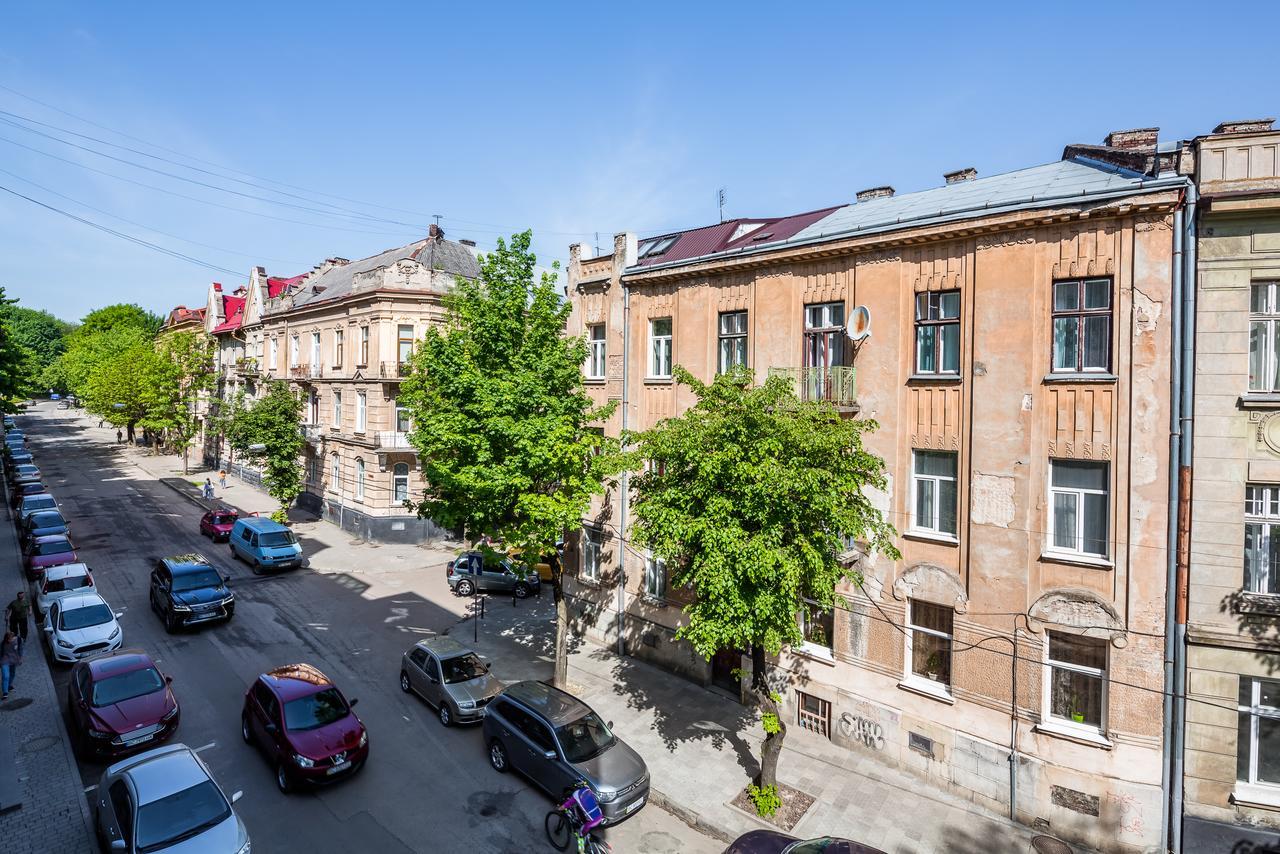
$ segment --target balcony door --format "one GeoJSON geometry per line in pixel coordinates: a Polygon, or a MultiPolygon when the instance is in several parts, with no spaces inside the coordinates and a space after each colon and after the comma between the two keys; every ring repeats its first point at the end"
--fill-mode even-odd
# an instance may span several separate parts
{"type": "Polygon", "coordinates": [[[833,369],[845,365],[847,338],[844,326],[844,305],[840,302],[805,305],[805,318],[803,368],[801,383],[801,391],[803,399],[814,400],[830,399],[833,369]]]}

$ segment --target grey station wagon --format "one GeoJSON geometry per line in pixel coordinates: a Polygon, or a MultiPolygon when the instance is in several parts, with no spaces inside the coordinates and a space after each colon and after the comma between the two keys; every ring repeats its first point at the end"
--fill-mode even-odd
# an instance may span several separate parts
{"type": "Polygon", "coordinates": [[[498,556],[487,562],[483,553],[479,551],[467,551],[448,563],[446,569],[446,580],[451,589],[461,596],[469,596],[478,591],[487,592],[510,592],[521,599],[540,591],[540,580],[536,571],[521,572],[509,558],[498,556]]]}
{"type": "Polygon", "coordinates": [[[437,710],[441,723],[447,727],[456,722],[471,722],[480,720],[485,715],[485,706],[503,689],[503,684],[489,673],[489,665],[463,645],[448,637],[435,637],[418,642],[403,654],[399,684],[405,692],[416,693],[437,710]]]}
{"type": "Polygon", "coordinates": [[[491,766],[500,772],[516,769],[555,799],[579,780],[585,780],[597,795],[607,825],[616,824],[637,812],[647,800],[650,780],[644,759],[612,732],[592,709],[573,696],[540,682],[524,681],[510,685],[489,704],[484,718],[483,732],[491,766]]]}

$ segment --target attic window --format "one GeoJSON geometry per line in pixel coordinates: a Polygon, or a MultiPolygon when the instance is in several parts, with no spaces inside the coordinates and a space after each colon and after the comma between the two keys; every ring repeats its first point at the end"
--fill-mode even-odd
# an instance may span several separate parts
{"type": "Polygon", "coordinates": [[[668,251],[671,247],[678,239],[680,235],[674,235],[663,237],[647,240],[640,244],[638,248],[638,258],[656,257],[661,255],[668,251]]]}
{"type": "Polygon", "coordinates": [[[753,237],[751,241],[760,241],[765,240],[773,236],[773,232],[764,232],[766,233],[759,234],[753,237]]]}

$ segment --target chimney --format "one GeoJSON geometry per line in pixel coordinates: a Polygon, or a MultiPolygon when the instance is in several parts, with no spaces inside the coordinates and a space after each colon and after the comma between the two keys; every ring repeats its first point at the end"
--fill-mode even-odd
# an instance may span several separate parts
{"type": "Polygon", "coordinates": [[[972,167],[968,167],[943,174],[945,182],[948,185],[959,183],[975,179],[977,175],[976,169],[972,167]]]}
{"type": "Polygon", "coordinates": [[[867,201],[879,198],[886,198],[894,196],[894,187],[886,185],[863,190],[856,193],[856,200],[859,202],[867,201]]]}
{"type": "Polygon", "coordinates": [[[428,234],[430,238],[443,238],[444,234],[443,230],[436,223],[429,226],[428,234]]]}
{"type": "Polygon", "coordinates": [[[464,239],[460,239],[458,242],[462,245],[473,248],[476,247],[476,243],[474,240],[464,239]]]}
{"type": "Polygon", "coordinates": [[[349,259],[338,257],[334,257],[327,259],[327,263],[335,267],[344,266],[350,263],[349,259]]]}
{"type": "Polygon", "coordinates": [[[214,291],[220,293],[221,293],[222,289],[222,285],[220,283],[214,282],[212,285],[214,291]]]}
{"type": "Polygon", "coordinates": [[[1120,130],[1109,133],[1104,140],[1103,146],[1125,150],[1152,150],[1157,146],[1159,128],[1136,128],[1138,129],[1120,130]]]}
{"type": "Polygon", "coordinates": [[[1275,118],[1266,118],[1264,119],[1238,120],[1222,122],[1214,128],[1213,134],[1238,134],[1271,131],[1275,118]]]}

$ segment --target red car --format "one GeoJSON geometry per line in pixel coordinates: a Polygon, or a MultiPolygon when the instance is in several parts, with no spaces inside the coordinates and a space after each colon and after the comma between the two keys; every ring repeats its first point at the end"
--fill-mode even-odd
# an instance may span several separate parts
{"type": "Polygon", "coordinates": [[[319,670],[307,663],[279,667],[258,677],[246,692],[242,714],[242,736],[247,744],[259,746],[274,766],[277,784],[282,792],[291,792],[301,783],[326,783],[354,774],[363,766],[369,755],[367,730],[352,710],[357,701],[346,699],[335,685],[319,670]]]}
{"type": "Polygon", "coordinates": [[[200,531],[202,535],[207,536],[216,541],[229,539],[233,527],[238,517],[237,511],[225,508],[218,508],[205,513],[200,520],[200,531]]]}
{"type": "Polygon", "coordinates": [[[72,669],[68,694],[72,734],[83,755],[115,757],[153,746],[176,732],[180,718],[180,709],[170,687],[171,677],[162,675],[147,654],[136,650],[123,650],[79,662],[72,669]]]}
{"type": "Polygon", "coordinates": [[[48,567],[77,562],[78,558],[73,545],[66,535],[47,535],[33,538],[26,546],[26,566],[28,579],[36,580],[41,579],[48,567]]]}
{"type": "Polygon", "coordinates": [[[29,495],[39,494],[47,492],[46,486],[37,480],[16,484],[12,487],[11,494],[11,503],[14,508],[18,507],[21,503],[22,499],[29,495]]]}

